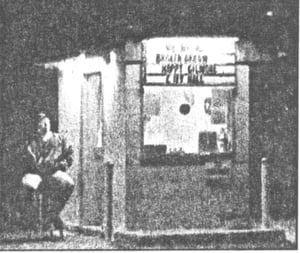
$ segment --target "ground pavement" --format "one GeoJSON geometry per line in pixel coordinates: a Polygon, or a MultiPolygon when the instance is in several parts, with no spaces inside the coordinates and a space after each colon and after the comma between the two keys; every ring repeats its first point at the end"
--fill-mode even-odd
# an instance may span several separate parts
{"type": "Polygon", "coordinates": [[[263,242],[259,243],[245,243],[235,244],[223,242],[217,244],[211,244],[201,245],[201,242],[191,245],[192,244],[179,243],[175,241],[165,244],[155,243],[152,245],[137,245],[131,242],[130,240],[126,241],[109,243],[104,240],[104,238],[99,235],[87,235],[76,232],[71,232],[65,231],[65,239],[62,241],[57,238],[52,238],[45,236],[44,237],[35,233],[34,234],[26,232],[2,233],[0,236],[0,250],[67,250],[81,250],[83,249],[90,250],[133,249],[295,249],[296,245],[286,242],[278,244],[278,243],[263,242]]]}

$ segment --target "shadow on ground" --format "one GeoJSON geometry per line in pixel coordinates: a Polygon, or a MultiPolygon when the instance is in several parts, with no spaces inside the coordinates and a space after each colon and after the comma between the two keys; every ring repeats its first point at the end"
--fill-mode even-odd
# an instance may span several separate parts
{"type": "Polygon", "coordinates": [[[65,235],[65,239],[61,240],[57,237],[52,238],[48,236],[43,236],[33,235],[28,233],[18,234],[6,234],[1,238],[0,243],[0,250],[34,250],[41,249],[51,250],[66,249],[70,250],[85,249],[114,249],[114,247],[99,236],[88,236],[76,233],[71,233],[67,232],[65,235]]]}

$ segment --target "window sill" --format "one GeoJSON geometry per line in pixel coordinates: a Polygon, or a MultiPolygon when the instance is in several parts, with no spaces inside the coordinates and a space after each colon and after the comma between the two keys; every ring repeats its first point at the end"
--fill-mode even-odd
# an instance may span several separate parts
{"type": "Polygon", "coordinates": [[[228,159],[233,159],[233,152],[229,152],[225,153],[217,153],[204,155],[192,154],[171,154],[156,156],[149,157],[145,158],[140,161],[141,166],[179,166],[200,165],[205,165],[206,162],[217,162],[228,159]]]}
{"type": "Polygon", "coordinates": [[[148,82],[143,85],[144,87],[149,86],[154,86],[171,87],[219,87],[224,88],[222,87],[235,88],[236,86],[237,85],[233,82],[226,82],[214,84],[207,83],[203,84],[187,83],[181,83],[177,84],[171,83],[156,83],[148,82]]]}

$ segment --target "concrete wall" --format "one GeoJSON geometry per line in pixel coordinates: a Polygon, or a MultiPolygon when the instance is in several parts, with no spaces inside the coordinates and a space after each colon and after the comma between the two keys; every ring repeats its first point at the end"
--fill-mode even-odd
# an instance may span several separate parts
{"type": "Polygon", "coordinates": [[[234,125],[235,123],[235,151],[235,158],[236,162],[248,164],[249,160],[249,66],[245,65],[237,65],[236,67],[237,85],[236,90],[237,88],[235,103],[235,114],[234,116],[235,120],[234,125]]]}
{"type": "Polygon", "coordinates": [[[59,83],[59,131],[64,133],[67,137],[68,143],[73,146],[74,150],[74,159],[73,164],[69,170],[70,175],[73,179],[75,183],[75,189],[71,198],[68,203],[66,207],[63,215],[68,221],[76,224],[79,223],[79,205],[80,197],[79,193],[78,174],[80,163],[79,159],[80,145],[79,146],[80,138],[80,107],[81,87],[80,82],[77,83],[73,81],[82,79],[80,73],[75,71],[77,79],[73,77],[72,71],[60,70],[59,83]]]}
{"type": "Polygon", "coordinates": [[[125,102],[124,73],[124,66],[120,64],[120,59],[122,56],[122,51],[118,52],[118,56],[116,60],[115,70],[115,83],[111,83],[106,86],[104,93],[104,100],[108,101],[103,105],[107,104],[107,107],[104,112],[105,124],[104,147],[105,151],[104,162],[109,162],[113,164],[113,179],[112,183],[113,193],[113,203],[112,224],[115,231],[120,231],[124,230],[125,218],[125,169],[126,155],[125,132],[125,117],[126,119],[124,108],[126,106],[125,102]],[[105,97],[107,95],[111,97],[105,97]]]}
{"type": "Polygon", "coordinates": [[[259,220],[260,218],[260,198],[261,180],[260,176],[261,158],[264,156],[269,158],[270,165],[270,178],[271,184],[270,195],[270,210],[272,218],[276,219],[296,217],[297,181],[297,123],[298,107],[297,103],[298,99],[298,74],[297,67],[292,64],[287,58],[272,58],[266,52],[258,51],[252,43],[248,41],[239,41],[237,44],[237,61],[240,63],[247,63],[250,67],[242,66],[240,70],[248,72],[250,82],[249,91],[249,109],[250,113],[249,128],[249,148],[250,198],[251,216],[259,220]]]}
{"type": "Polygon", "coordinates": [[[251,193],[251,212],[253,217],[260,219],[260,176],[261,158],[264,156],[269,158],[270,168],[269,172],[271,187],[270,192],[271,196],[270,207],[271,216],[275,219],[296,217],[297,213],[297,177],[298,140],[297,136],[298,112],[298,79],[296,67],[290,65],[283,59],[276,62],[260,64],[253,64],[250,68],[250,139],[251,193]]]}
{"type": "Polygon", "coordinates": [[[249,216],[249,186],[246,179],[248,178],[248,168],[246,164],[230,167],[230,172],[226,177],[218,179],[211,179],[206,173],[205,169],[213,164],[208,164],[205,166],[179,166],[169,167],[165,166],[153,167],[130,166],[127,171],[126,222],[126,228],[130,230],[141,230],[174,229],[211,228],[228,227],[228,221],[234,219],[238,219],[242,227],[249,216]]]}

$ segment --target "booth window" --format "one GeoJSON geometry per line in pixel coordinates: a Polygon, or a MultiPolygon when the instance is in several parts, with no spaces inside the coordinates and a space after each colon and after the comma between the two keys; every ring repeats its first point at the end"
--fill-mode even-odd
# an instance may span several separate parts
{"type": "Polygon", "coordinates": [[[219,157],[232,153],[233,131],[233,87],[219,86],[158,86],[144,85],[143,113],[143,161],[152,161],[158,163],[169,159],[171,163],[175,160],[180,163],[189,160],[197,163],[210,156],[219,157]]]}
{"type": "Polygon", "coordinates": [[[142,163],[170,164],[170,165],[195,163],[196,164],[210,160],[216,160],[224,158],[232,158],[233,144],[234,99],[233,92],[236,87],[235,48],[236,38],[207,38],[189,37],[177,38],[155,38],[147,40],[143,43],[144,53],[143,103],[142,110],[143,128],[142,163]]]}

